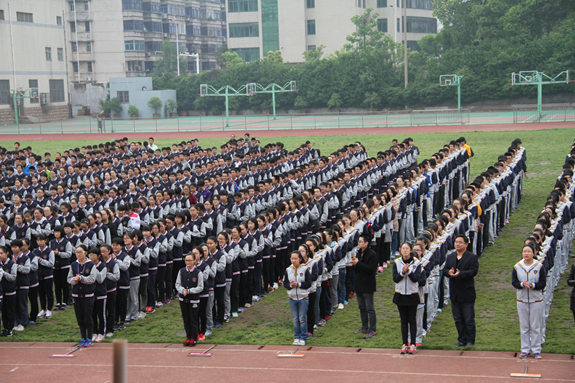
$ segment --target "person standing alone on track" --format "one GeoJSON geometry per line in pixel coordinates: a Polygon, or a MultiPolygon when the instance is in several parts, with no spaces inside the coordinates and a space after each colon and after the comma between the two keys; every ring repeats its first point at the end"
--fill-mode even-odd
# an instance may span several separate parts
{"type": "Polygon", "coordinates": [[[450,297],[452,304],[452,313],[458,333],[458,342],[454,347],[470,347],[474,346],[476,335],[476,331],[474,307],[476,296],[474,284],[474,277],[478,274],[479,263],[476,255],[466,250],[470,240],[464,235],[458,235],[454,243],[456,251],[448,255],[445,264],[444,271],[447,270],[446,277],[449,278],[449,285],[450,297]]]}
{"type": "Polygon", "coordinates": [[[364,339],[372,339],[376,334],[376,316],[373,297],[376,290],[376,277],[378,264],[377,255],[369,246],[372,238],[366,234],[361,234],[358,240],[358,245],[359,249],[356,255],[351,260],[351,264],[355,272],[355,291],[361,316],[362,328],[356,332],[361,333],[365,332],[364,339]]]}

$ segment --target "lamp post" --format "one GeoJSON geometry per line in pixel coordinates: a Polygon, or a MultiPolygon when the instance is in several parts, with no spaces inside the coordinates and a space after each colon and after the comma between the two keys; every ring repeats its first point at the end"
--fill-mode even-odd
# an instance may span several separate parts
{"type": "Polygon", "coordinates": [[[196,74],[199,74],[199,54],[197,53],[191,53],[183,52],[179,54],[181,55],[179,56],[190,57],[195,57],[196,61],[196,74]]]}
{"type": "Polygon", "coordinates": [[[177,67],[177,75],[180,76],[179,57],[180,57],[179,50],[179,36],[178,25],[176,22],[175,16],[173,16],[169,18],[169,20],[174,21],[176,28],[176,36],[177,54],[177,63],[176,61],[177,67]]]}

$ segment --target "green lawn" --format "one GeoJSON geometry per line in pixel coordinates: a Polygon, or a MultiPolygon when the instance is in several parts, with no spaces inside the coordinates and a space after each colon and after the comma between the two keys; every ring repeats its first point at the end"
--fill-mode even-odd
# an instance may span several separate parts
{"type": "MultiPolygon", "coordinates": [[[[471,162],[471,175],[476,175],[494,163],[498,155],[504,153],[512,140],[520,136],[527,151],[528,176],[525,180],[523,200],[495,245],[488,248],[480,262],[480,269],[476,284],[478,298],[476,304],[477,338],[475,349],[520,351],[519,327],[514,290],[511,285],[511,269],[520,257],[520,248],[523,240],[534,225],[536,216],[542,209],[546,196],[552,188],[575,136],[575,129],[510,132],[476,132],[463,134],[476,153],[471,162]]],[[[354,299],[344,310],[339,312],[307,342],[311,346],[337,346],[398,348],[401,344],[399,316],[391,300],[393,292],[390,269],[378,276],[378,291],[375,298],[378,321],[378,335],[368,342],[352,333],[359,328],[359,313],[354,299]]],[[[292,344],[291,317],[284,289],[280,289],[262,300],[209,338],[209,342],[221,344],[292,344]]],[[[183,341],[175,333],[183,328],[177,304],[172,304],[131,325],[127,330],[116,333],[116,337],[125,337],[131,342],[153,342],[178,343],[183,341]]],[[[564,274],[555,293],[547,328],[547,340],[543,347],[544,352],[565,353],[573,350],[573,317],[569,307],[569,288],[564,274]]],[[[7,341],[77,341],[79,336],[73,310],[55,312],[52,320],[41,320],[38,325],[12,337],[7,341]]],[[[328,154],[347,143],[357,140],[364,143],[370,155],[388,148],[392,138],[402,139],[406,137],[385,135],[309,137],[313,145],[328,154]]],[[[439,314],[421,348],[434,349],[449,349],[457,340],[449,306],[439,314]]],[[[411,134],[421,151],[421,158],[427,158],[449,140],[458,138],[461,134],[411,134]]],[[[54,151],[96,143],[91,141],[33,143],[21,142],[23,146],[31,145],[36,152],[54,151]]],[[[305,139],[294,137],[276,137],[291,150],[305,139]]],[[[224,139],[204,139],[199,143],[203,146],[220,145],[224,139]]],[[[172,143],[168,140],[157,140],[159,146],[172,143]]],[[[2,146],[12,148],[12,143],[0,142],[2,146]]],[[[263,139],[262,144],[268,143],[268,139],[263,139]]]]}

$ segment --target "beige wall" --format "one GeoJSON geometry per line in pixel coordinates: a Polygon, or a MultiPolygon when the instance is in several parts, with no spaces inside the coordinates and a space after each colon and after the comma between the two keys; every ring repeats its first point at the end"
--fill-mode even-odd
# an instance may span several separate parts
{"type": "Polygon", "coordinates": [[[278,0],[278,15],[280,36],[279,37],[279,45],[285,62],[303,62],[303,52],[307,49],[306,30],[306,17],[305,0],[278,0]]]}
{"type": "MultiPolygon", "coordinates": [[[[57,16],[62,17],[63,0],[37,0],[11,1],[11,15],[9,14],[8,1],[0,0],[0,10],[4,11],[4,20],[0,20],[0,80],[10,80],[10,89],[18,88],[29,89],[29,80],[38,80],[39,93],[49,93],[49,80],[64,80],[65,102],[54,103],[54,106],[65,105],[68,99],[66,76],[66,64],[64,34],[64,26],[57,26],[57,16]],[[17,12],[33,13],[33,23],[17,22],[17,12]],[[12,45],[14,49],[15,58],[16,85],[14,81],[12,55],[12,45]],[[46,60],[45,47],[51,48],[51,61],[46,60]],[[63,49],[63,60],[59,62],[57,51],[58,47],[63,49]],[[10,30],[10,15],[12,17],[13,45],[10,30]]],[[[24,99],[24,107],[40,106],[39,103],[30,104],[30,99],[24,99]]],[[[9,108],[9,105],[0,105],[0,108],[9,108]]]]}

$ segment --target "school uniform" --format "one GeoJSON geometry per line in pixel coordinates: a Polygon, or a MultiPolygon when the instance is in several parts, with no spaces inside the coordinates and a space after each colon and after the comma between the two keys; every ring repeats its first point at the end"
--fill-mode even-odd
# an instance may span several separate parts
{"type": "Polygon", "coordinates": [[[224,323],[225,307],[225,297],[226,281],[225,272],[227,264],[227,256],[224,250],[219,249],[213,254],[210,253],[210,258],[214,258],[214,265],[216,273],[214,280],[214,292],[215,304],[213,309],[214,327],[224,323]]]}
{"type": "Polygon", "coordinates": [[[33,258],[36,258],[38,266],[38,293],[40,301],[40,307],[42,311],[51,311],[54,303],[53,284],[53,277],[55,261],[55,257],[52,249],[47,246],[41,249],[39,248],[35,249],[32,255],[33,258]]]}
{"type": "Polygon", "coordinates": [[[130,291],[130,275],[129,270],[131,259],[123,249],[117,254],[114,253],[115,260],[120,272],[120,276],[117,282],[116,299],[116,306],[114,316],[115,329],[121,329],[125,328],[124,323],[125,319],[127,316],[128,298],[130,291]]]}
{"type": "Polygon", "coordinates": [[[52,251],[56,249],[59,253],[55,254],[54,273],[54,280],[56,300],[58,305],[64,309],[65,309],[68,302],[69,294],[69,283],[67,282],[67,278],[69,271],[71,262],[70,259],[74,250],[69,242],[66,238],[61,239],[54,239],[50,241],[49,246],[52,251]]]}
{"type": "Polygon", "coordinates": [[[303,264],[296,268],[292,265],[287,268],[283,279],[283,283],[288,292],[289,304],[292,315],[294,331],[294,339],[306,342],[308,334],[307,315],[309,304],[309,290],[312,285],[312,280],[310,271],[307,265],[303,264]],[[298,283],[295,287],[291,287],[291,282],[295,282],[294,281],[298,283]]]}
{"type": "Polygon", "coordinates": [[[16,263],[9,259],[4,262],[0,262],[0,266],[3,270],[3,275],[0,284],[2,286],[3,296],[3,300],[1,309],[3,329],[2,336],[8,336],[12,335],[12,329],[14,328],[16,295],[16,289],[17,267],[16,263]]]}
{"type": "Polygon", "coordinates": [[[148,252],[149,258],[147,267],[148,267],[147,299],[147,301],[142,303],[149,307],[155,307],[156,303],[156,283],[158,268],[158,262],[159,254],[161,249],[161,245],[153,236],[149,239],[144,239],[148,252]]]}
{"type": "Polygon", "coordinates": [[[127,259],[129,263],[128,274],[129,272],[130,284],[129,293],[127,301],[127,313],[125,319],[126,322],[137,321],[138,317],[139,299],[140,272],[141,258],[142,256],[139,250],[136,246],[131,246],[129,249],[124,247],[124,250],[128,256],[127,259]]]}
{"type": "Polygon", "coordinates": [[[148,301],[148,288],[149,272],[148,267],[150,256],[150,251],[146,243],[143,240],[138,247],[141,255],[140,272],[140,282],[138,294],[140,298],[139,309],[140,312],[145,312],[148,301]]]}
{"type": "Polygon", "coordinates": [[[117,261],[111,257],[105,262],[106,270],[106,278],[105,282],[106,286],[106,293],[107,297],[105,314],[106,316],[106,329],[105,331],[106,335],[114,332],[114,327],[116,308],[117,284],[120,278],[120,270],[117,261]]]}
{"type": "Polygon", "coordinates": [[[17,265],[16,292],[15,319],[15,325],[16,327],[20,325],[27,326],[29,321],[28,312],[28,295],[30,284],[29,273],[30,275],[30,259],[25,255],[21,253],[15,258],[15,262],[17,265]]]}
{"type": "Polygon", "coordinates": [[[93,322],[93,335],[100,335],[104,336],[106,334],[107,322],[106,312],[107,300],[107,286],[106,279],[107,267],[105,263],[100,261],[94,266],[97,270],[95,285],[93,314],[92,312],[93,322]]]}
{"type": "Polygon", "coordinates": [[[420,263],[417,259],[413,259],[409,264],[408,270],[404,275],[403,270],[403,266],[407,264],[402,256],[394,260],[393,271],[393,280],[395,283],[395,291],[393,299],[393,303],[397,305],[401,320],[402,341],[405,346],[409,343],[409,338],[413,339],[417,339],[417,324],[416,322],[417,308],[420,302],[419,291],[419,282],[421,275],[421,267],[420,263]]]}
{"type": "Polygon", "coordinates": [[[93,333],[93,319],[92,315],[94,303],[95,289],[95,284],[98,274],[98,270],[91,261],[87,260],[82,264],[77,261],[73,262],[70,266],[67,279],[68,283],[72,285],[72,296],[74,299],[74,308],[77,321],[80,328],[82,339],[92,339],[93,333]],[[79,281],[73,280],[79,273],[81,277],[79,281]]]}
{"type": "Polygon", "coordinates": [[[517,308],[520,320],[521,336],[521,352],[537,354],[541,352],[541,325],[543,305],[543,294],[546,284],[546,276],[547,272],[543,263],[537,260],[533,260],[532,264],[527,266],[524,260],[515,264],[512,273],[512,284],[517,290],[517,308]],[[527,281],[530,285],[529,289],[523,286],[523,281],[527,281]]]}
{"type": "Polygon", "coordinates": [[[175,287],[178,292],[178,296],[183,320],[186,333],[186,338],[197,342],[198,330],[198,314],[200,299],[199,295],[204,290],[204,278],[202,272],[196,267],[192,267],[190,270],[187,266],[178,271],[176,280],[175,287]],[[186,291],[186,295],[184,297],[184,291],[186,291]]]}

